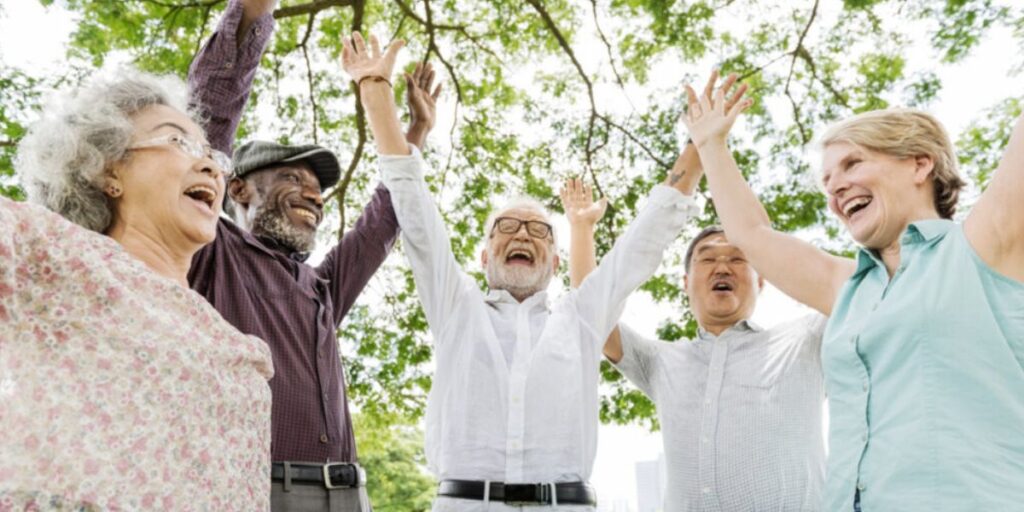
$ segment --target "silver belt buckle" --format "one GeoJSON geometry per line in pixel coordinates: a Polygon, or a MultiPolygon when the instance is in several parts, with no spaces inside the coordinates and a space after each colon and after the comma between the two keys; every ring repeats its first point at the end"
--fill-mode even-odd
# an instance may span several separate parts
{"type": "Polygon", "coordinates": [[[366,482],[366,474],[364,469],[356,463],[343,463],[339,462],[337,463],[327,463],[322,466],[323,476],[325,488],[330,489],[355,488],[364,486],[366,482]],[[355,485],[350,486],[346,485],[334,485],[331,480],[329,471],[332,466],[350,466],[355,469],[356,477],[355,485]]]}

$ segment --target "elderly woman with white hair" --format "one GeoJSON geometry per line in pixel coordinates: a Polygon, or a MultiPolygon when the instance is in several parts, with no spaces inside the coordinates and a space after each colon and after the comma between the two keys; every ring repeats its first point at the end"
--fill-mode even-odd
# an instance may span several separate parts
{"type": "Polygon", "coordinates": [[[266,382],[273,374],[269,351],[260,339],[240,334],[187,285],[186,276],[193,254],[214,238],[230,160],[208,147],[202,130],[188,111],[184,82],[172,77],[158,77],[127,69],[95,80],[50,102],[19,147],[18,173],[29,194],[30,204],[0,201],[0,509],[265,510],[269,504],[270,391],[266,382]]]}
{"type": "Polygon", "coordinates": [[[856,260],[834,256],[772,228],[768,216],[742,177],[725,141],[729,130],[744,106],[723,109],[721,96],[697,99],[691,88],[687,124],[702,159],[715,204],[730,241],[742,249],[759,272],[788,295],[830,316],[821,351],[831,414],[824,511],[879,510],[1019,510],[1024,500],[1024,236],[1024,123],[1019,119],[1002,159],[989,184],[963,222],[952,221],[963,180],[958,175],[952,143],[941,124],[932,115],[913,109],[890,109],[861,114],[834,125],[823,137],[823,181],[830,208],[860,247],[856,260]]]}

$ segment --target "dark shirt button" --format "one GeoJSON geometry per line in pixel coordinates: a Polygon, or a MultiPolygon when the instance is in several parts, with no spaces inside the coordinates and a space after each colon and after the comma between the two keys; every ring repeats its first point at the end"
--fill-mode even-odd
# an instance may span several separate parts
{"type": "Polygon", "coordinates": [[[328,442],[328,438],[326,434],[321,434],[320,437],[320,442],[322,443],[326,443],[328,442]]]}

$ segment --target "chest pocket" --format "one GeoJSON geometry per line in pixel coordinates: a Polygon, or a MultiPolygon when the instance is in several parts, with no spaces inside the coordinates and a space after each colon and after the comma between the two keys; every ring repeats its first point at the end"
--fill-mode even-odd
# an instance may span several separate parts
{"type": "Polygon", "coordinates": [[[786,345],[779,340],[759,339],[744,343],[736,347],[730,352],[724,380],[724,384],[750,388],[769,390],[775,386],[788,367],[797,362],[797,355],[792,347],[786,345]]]}

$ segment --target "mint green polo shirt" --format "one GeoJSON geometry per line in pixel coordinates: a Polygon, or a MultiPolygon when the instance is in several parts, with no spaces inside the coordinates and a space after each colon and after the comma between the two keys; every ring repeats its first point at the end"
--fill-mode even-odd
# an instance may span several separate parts
{"type": "Polygon", "coordinates": [[[946,220],[926,220],[909,225],[901,240],[901,263],[890,282],[884,263],[872,251],[860,249],[855,273],[842,289],[825,332],[822,355],[830,407],[829,453],[823,511],[852,511],[855,492],[859,490],[863,511],[1024,511],[1024,284],[995,272],[979,258],[964,236],[962,225],[946,220]]]}

